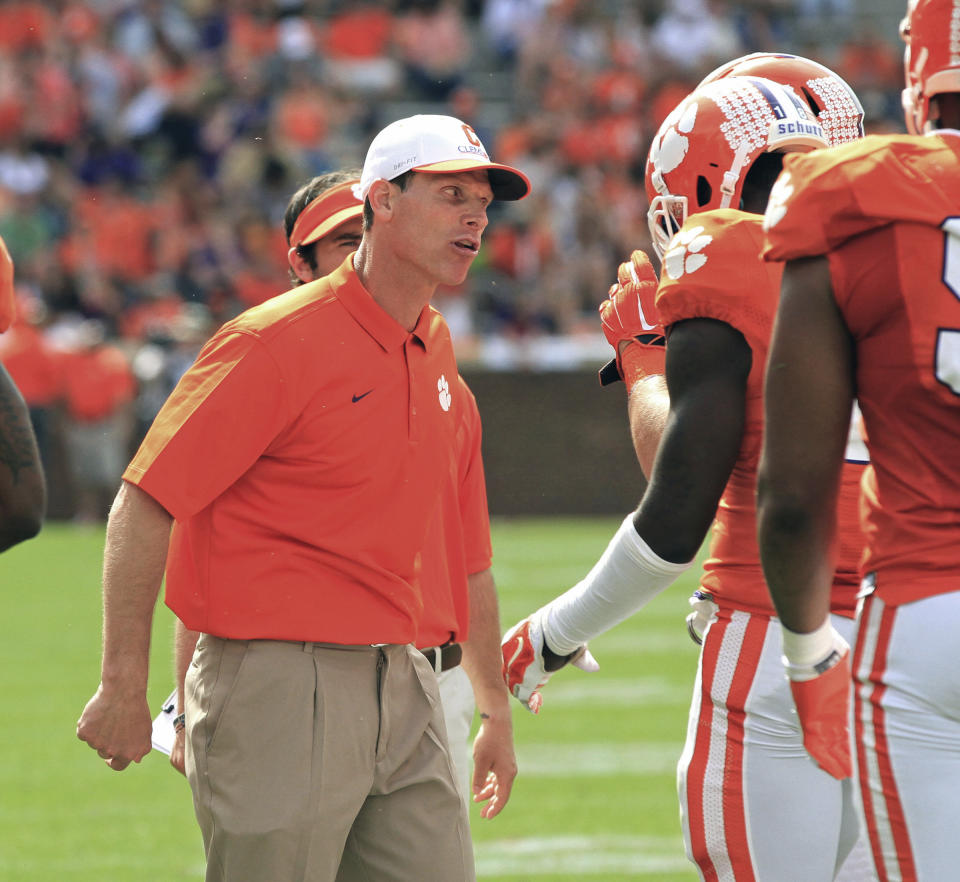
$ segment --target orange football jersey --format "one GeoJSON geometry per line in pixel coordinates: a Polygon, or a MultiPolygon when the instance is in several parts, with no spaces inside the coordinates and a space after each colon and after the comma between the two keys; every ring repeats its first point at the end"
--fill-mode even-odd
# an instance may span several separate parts
{"type": "Polygon", "coordinates": [[[957,589],[957,567],[960,562],[960,136],[953,132],[924,136],[873,136],[837,149],[788,158],[767,209],[765,258],[776,261],[828,254],[835,299],[856,345],[858,396],[868,436],[872,463],[863,482],[862,515],[867,544],[862,572],[877,572],[877,591],[889,606],[957,589]]]}
{"type": "MultiPolygon", "coordinates": [[[[685,319],[708,318],[722,321],[741,332],[752,351],[752,364],[747,383],[744,433],[738,457],[719,503],[702,585],[721,605],[771,615],[774,611],[761,568],[757,539],[755,491],[763,428],[763,383],[766,360],[779,293],[782,266],[761,261],[760,252],[763,243],[762,216],[731,209],[721,209],[692,215],[672,240],[664,258],[656,305],[664,327],[685,319]]],[[[863,544],[856,518],[856,502],[863,465],[848,464],[844,470],[843,499],[832,610],[852,617],[857,589],[857,566],[863,544]]]]}

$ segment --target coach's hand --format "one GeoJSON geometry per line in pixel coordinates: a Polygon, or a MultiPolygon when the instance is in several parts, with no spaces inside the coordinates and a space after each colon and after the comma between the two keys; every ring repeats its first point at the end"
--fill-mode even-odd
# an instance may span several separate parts
{"type": "Polygon", "coordinates": [[[542,608],[510,629],[505,635],[501,644],[503,659],[503,677],[511,694],[515,697],[534,714],[538,713],[542,704],[541,689],[555,672],[568,663],[588,672],[596,672],[600,667],[585,644],[569,655],[561,656],[551,651],[544,641],[543,621],[546,615],[546,608],[542,608]]]}
{"type": "Polygon", "coordinates": [[[609,289],[608,298],[601,303],[599,310],[604,334],[616,353],[614,361],[601,371],[601,382],[605,385],[618,379],[625,379],[630,385],[642,376],[654,373],[664,373],[665,339],[663,329],[658,320],[654,301],[658,285],[658,280],[646,252],[634,250],[629,261],[620,264],[618,271],[618,282],[609,289]]]}
{"type": "Polygon", "coordinates": [[[821,635],[829,644],[820,655],[820,660],[810,663],[806,660],[798,662],[787,654],[788,639],[808,636],[792,634],[785,629],[785,650],[784,661],[803,734],[804,747],[819,766],[834,777],[841,780],[852,776],[852,765],[848,717],[850,707],[851,675],[849,646],[840,634],[831,627],[821,635]]]}
{"type": "Polygon", "coordinates": [[[175,731],[173,744],[171,749],[170,758],[170,762],[173,768],[185,776],[185,730],[181,728],[175,731]]]}
{"type": "Polygon", "coordinates": [[[132,762],[139,762],[152,748],[152,720],[145,692],[139,689],[129,694],[119,690],[107,690],[101,682],[97,691],[84,708],[77,725],[77,736],[95,750],[110,768],[120,772],[132,762]]]}
{"type": "Polygon", "coordinates": [[[489,819],[499,814],[507,804],[517,772],[517,764],[513,745],[512,722],[508,700],[502,698],[497,709],[487,703],[478,701],[478,710],[481,721],[473,745],[474,770],[471,783],[473,802],[483,805],[480,812],[482,818],[489,819]]]}

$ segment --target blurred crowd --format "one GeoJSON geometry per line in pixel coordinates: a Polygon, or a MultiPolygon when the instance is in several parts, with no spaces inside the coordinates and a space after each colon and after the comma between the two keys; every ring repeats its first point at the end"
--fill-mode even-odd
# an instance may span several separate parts
{"type": "Polygon", "coordinates": [[[900,130],[901,50],[877,34],[855,0],[670,0],[626,2],[611,0],[137,0],[8,0],[0,5],[0,232],[14,257],[20,314],[16,327],[0,338],[0,356],[31,405],[44,457],[70,490],[65,512],[80,519],[100,519],[117,485],[120,469],[171,388],[212,328],[288,287],[281,220],[288,197],[307,179],[329,169],[360,165],[371,136],[390,120],[417,112],[450,113],[472,123],[494,159],[521,167],[533,181],[533,195],[519,203],[494,207],[482,252],[462,289],[442,291],[438,304],[448,317],[460,359],[496,367],[563,368],[597,355],[602,338],[594,315],[620,260],[649,241],[642,173],[649,141],[667,112],[716,64],[752,50],[782,50],[807,55],[835,67],[862,96],[869,131],[900,130]]]}

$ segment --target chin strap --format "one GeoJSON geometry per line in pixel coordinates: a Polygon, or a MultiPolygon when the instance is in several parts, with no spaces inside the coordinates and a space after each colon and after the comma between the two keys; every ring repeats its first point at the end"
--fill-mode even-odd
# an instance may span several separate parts
{"type": "Polygon", "coordinates": [[[720,189],[723,194],[719,208],[729,208],[735,194],[742,170],[746,164],[751,145],[749,140],[744,140],[740,144],[735,155],[731,168],[724,173],[720,189]]]}

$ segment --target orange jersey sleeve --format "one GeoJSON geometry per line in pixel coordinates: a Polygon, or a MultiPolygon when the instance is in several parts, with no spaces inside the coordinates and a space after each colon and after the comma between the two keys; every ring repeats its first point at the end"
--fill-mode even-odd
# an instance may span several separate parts
{"type": "Polygon", "coordinates": [[[781,268],[767,266],[759,257],[763,241],[760,216],[731,209],[719,209],[691,216],[672,240],[664,256],[656,302],[659,319],[665,328],[680,320],[692,318],[710,318],[725,322],[740,331],[752,348],[756,344],[765,348],[770,335],[781,273],[781,268]]]}

